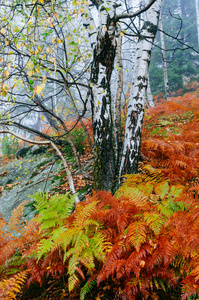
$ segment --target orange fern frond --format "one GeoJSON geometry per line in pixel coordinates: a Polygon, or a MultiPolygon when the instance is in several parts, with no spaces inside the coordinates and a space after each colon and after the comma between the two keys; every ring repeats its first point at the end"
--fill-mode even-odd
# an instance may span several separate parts
{"type": "Polygon", "coordinates": [[[8,228],[11,231],[13,231],[20,232],[20,234],[23,229],[24,231],[24,226],[20,224],[21,219],[23,215],[24,206],[25,206],[28,201],[24,201],[26,202],[21,203],[17,208],[12,211],[12,213],[11,217],[9,221],[8,228]]]}
{"type": "Polygon", "coordinates": [[[26,271],[22,271],[9,279],[1,281],[0,284],[0,298],[2,299],[11,300],[16,299],[16,295],[20,293],[21,293],[23,287],[27,279],[27,277],[29,272],[27,269],[26,271]]]}

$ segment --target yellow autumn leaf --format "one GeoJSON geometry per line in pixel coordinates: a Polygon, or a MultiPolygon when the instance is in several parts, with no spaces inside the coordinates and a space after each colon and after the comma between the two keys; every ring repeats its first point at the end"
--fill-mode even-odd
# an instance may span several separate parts
{"type": "Polygon", "coordinates": [[[6,77],[7,79],[9,76],[9,72],[10,71],[6,70],[5,69],[4,74],[6,77]]]}
{"type": "Polygon", "coordinates": [[[40,94],[43,88],[41,87],[43,86],[36,86],[34,89],[34,91],[37,93],[35,94],[40,94]]]}
{"type": "Polygon", "coordinates": [[[61,39],[57,39],[57,43],[61,43],[61,39]]]}
{"type": "Polygon", "coordinates": [[[67,40],[70,40],[71,37],[70,38],[68,35],[67,40]]]}
{"type": "Polygon", "coordinates": [[[29,77],[33,76],[34,75],[34,71],[28,71],[27,73],[29,77]]]}
{"type": "Polygon", "coordinates": [[[9,85],[7,84],[3,84],[2,89],[2,93],[0,93],[4,96],[6,96],[9,90],[9,85]]]}
{"type": "Polygon", "coordinates": [[[3,62],[3,58],[0,58],[0,63],[3,62]]]}
{"type": "Polygon", "coordinates": [[[8,70],[12,69],[11,68],[11,64],[9,62],[7,65],[8,70]]]}
{"type": "Polygon", "coordinates": [[[43,116],[41,116],[42,121],[46,120],[45,119],[45,117],[43,116]]]}
{"type": "Polygon", "coordinates": [[[2,27],[1,32],[4,36],[5,34],[5,29],[3,28],[2,27]]]}
{"type": "Polygon", "coordinates": [[[99,100],[97,104],[100,105],[101,103],[99,100]]]}
{"type": "Polygon", "coordinates": [[[54,22],[52,21],[54,21],[52,17],[49,17],[47,20],[48,23],[50,27],[53,27],[54,26],[54,22]]]}

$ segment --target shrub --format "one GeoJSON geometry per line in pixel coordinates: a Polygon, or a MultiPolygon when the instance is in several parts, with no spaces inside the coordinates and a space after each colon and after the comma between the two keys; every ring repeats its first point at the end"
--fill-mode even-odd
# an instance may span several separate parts
{"type": "Polygon", "coordinates": [[[18,141],[16,138],[8,137],[9,136],[2,138],[2,152],[4,157],[8,157],[12,155],[16,155],[14,154],[19,150],[19,146],[18,141]]]}

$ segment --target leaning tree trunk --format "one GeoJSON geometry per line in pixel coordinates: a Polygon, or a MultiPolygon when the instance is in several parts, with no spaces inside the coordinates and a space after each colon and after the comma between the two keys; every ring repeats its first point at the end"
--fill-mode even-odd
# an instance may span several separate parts
{"type": "Polygon", "coordinates": [[[137,173],[138,169],[138,165],[140,154],[141,142],[142,126],[144,114],[145,93],[146,93],[148,77],[148,71],[151,55],[151,51],[154,39],[156,35],[161,5],[161,0],[157,0],[148,10],[145,16],[143,26],[141,30],[141,34],[137,46],[137,54],[136,61],[134,78],[132,87],[133,91],[132,96],[129,100],[126,123],[124,140],[123,153],[120,169],[120,176],[127,173],[137,173]]]}
{"type": "Polygon", "coordinates": [[[110,81],[114,63],[116,49],[115,36],[115,25],[112,21],[115,15],[115,1],[100,1],[100,5],[98,6],[99,20],[99,26],[97,34],[97,42],[94,47],[93,54],[93,60],[91,70],[91,84],[93,96],[92,103],[93,134],[94,138],[94,175],[95,189],[101,189],[110,190],[112,187],[115,175],[115,156],[114,149],[113,126],[111,107],[111,102],[110,81]]]}

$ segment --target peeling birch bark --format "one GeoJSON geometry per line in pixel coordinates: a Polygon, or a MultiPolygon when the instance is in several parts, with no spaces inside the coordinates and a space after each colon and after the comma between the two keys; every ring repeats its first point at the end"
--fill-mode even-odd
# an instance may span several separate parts
{"type": "Polygon", "coordinates": [[[148,71],[151,55],[151,51],[154,39],[156,35],[158,24],[160,12],[161,4],[161,0],[156,0],[153,4],[146,12],[142,29],[141,30],[141,35],[138,41],[137,46],[137,53],[136,60],[135,71],[132,90],[133,90],[132,96],[129,100],[126,123],[124,140],[123,153],[120,168],[120,176],[124,174],[131,173],[137,173],[138,169],[138,165],[140,154],[141,142],[142,126],[144,114],[144,109],[145,95],[147,87],[148,77],[148,71]],[[148,38],[145,39],[141,36],[145,36],[148,38]]]}

